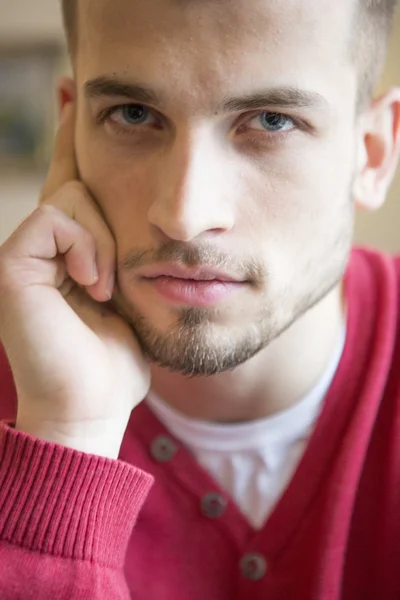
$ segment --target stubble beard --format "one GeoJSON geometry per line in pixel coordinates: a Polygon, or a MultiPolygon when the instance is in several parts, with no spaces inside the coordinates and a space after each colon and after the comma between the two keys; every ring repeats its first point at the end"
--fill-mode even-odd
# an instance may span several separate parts
{"type": "Polygon", "coordinates": [[[284,332],[303,315],[317,304],[339,283],[342,273],[325,282],[324,287],[319,289],[318,293],[309,294],[302,298],[291,313],[285,313],[281,308],[274,310],[266,306],[262,307],[259,316],[249,323],[234,319],[232,326],[219,324],[218,311],[195,308],[183,308],[174,311],[174,323],[165,331],[160,331],[131,304],[123,309],[124,317],[132,328],[144,354],[149,361],[172,372],[178,372],[184,376],[193,377],[208,377],[235,369],[255,356],[284,332]]]}
{"type": "MultiPolygon", "coordinates": [[[[171,310],[174,323],[165,331],[159,331],[138,309],[135,305],[120,296],[115,298],[117,309],[132,328],[143,352],[149,361],[169,370],[190,377],[211,376],[232,370],[251,359],[287,330],[300,318],[326,297],[339,283],[344,273],[351,248],[352,228],[349,221],[335,241],[315,263],[315,282],[310,274],[310,263],[304,269],[304,275],[298,275],[300,281],[304,278],[310,282],[308,290],[299,284],[292,286],[288,283],[286,289],[281,292],[281,297],[268,302],[268,283],[266,279],[253,289],[260,307],[256,316],[247,321],[247,317],[232,319],[232,325],[221,325],[224,309],[180,308],[171,310]],[[321,260],[327,259],[329,266],[321,269],[321,260]],[[332,252],[336,259],[332,259],[332,252]]],[[[254,314],[255,306],[253,302],[249,311],[254,314]]]]}
{"type": "Polygon", "coordinates": [[[178,372],[187,377],[210,376],[231,370],[250,359],[269,343],[268,333],[272,330],[269,324],[272,316],[264,316],[258,321],[249,325],[223,326],[218,324],[217,311],[197,308],[181,308],[173,312],[175,322],[165,331],[158,331],[134,306],[130,305],[128,310],[124,309],[125,319],[133,329],[143,352],[150,361],[172,372],[178,372]]]}

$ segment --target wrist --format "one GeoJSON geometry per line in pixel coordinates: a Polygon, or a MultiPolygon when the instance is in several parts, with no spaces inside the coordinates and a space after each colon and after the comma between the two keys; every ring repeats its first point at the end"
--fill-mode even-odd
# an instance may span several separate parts
{"type": "Polygon", "coordinates": [[[70,426],[72,424],[43,422],[39,423],[29,419],[18,417],[16,422],[15,429],[22,432],[47,442],[63,446],[77,451],[112,459],[118,458],[127,423],[104,422],[102,425],[90,423],[81,423],[78,425],[70,426]]]}

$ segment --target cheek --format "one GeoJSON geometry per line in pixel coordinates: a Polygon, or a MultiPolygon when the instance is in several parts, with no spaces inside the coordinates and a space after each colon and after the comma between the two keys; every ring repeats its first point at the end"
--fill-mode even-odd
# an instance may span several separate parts
{"type": "Polygon", "coordinates": [[[355,156],[353,140],[345,138],[342,131],[342,137],[337,135],[328,140],[301,140],[264,161],[252,164],[245,175],[248,185],[248,197],[253,198],[252,209],[254,222],[260,221],[275,227],[280,236],[290,237],[307,229],[317,222],[328,222],[342,211],[343,206],[350,202],[350,190],[355,156]]]}
{"type": "Polygon", "coordinates": [[[271,161],[251,164],[242,169],[242,182],[246,181],[246,196],[248,200],[243,207],[239,220],[243,225],[243,244],[249,244],[249,240],[254,240],[254,251],[258,248],[273,279],[279,285],[296,279],[298,273],[307,271],[308,265],[320,261],[323,255],[327,268],[334,259],[338,241],[347,239],[352,225],[352,205],[350,193],[354,158],[351,139],[347,144],[335,139],[324,144],[313,141],[305,144],[300,148],[276,155],[271,161]]]}
{"type": "Polygon", "coordinates": [[[132,246],[132,239],[137,239],[138,245],[145,232],[144,224],[147,219],[147,214],[150,200],[155,192],[154,179],[151,175],[152,171],[150,161],[127,158],[116,156],[110,151],[104,143],[94,143],[87,138],[82,137],[79,144],[77,141],[77,159],[82,180],[98,203],[113,234],[119,244],[125,245],[125,238],[128,245],[132,246]]]}

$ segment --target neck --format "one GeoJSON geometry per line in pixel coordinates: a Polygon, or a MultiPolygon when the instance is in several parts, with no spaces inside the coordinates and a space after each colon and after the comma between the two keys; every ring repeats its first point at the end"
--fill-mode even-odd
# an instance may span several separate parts
{"type": "Polygon", "coordinates": [[[152,366],[152,390],[171,406],[180,412],[195,419],[219,423],[245,422],[266,417],[295,405],[315,385],[327,367],[339,338],[344,322],[344,305],[341,283],[329,293],[323,300],[304,315],[266,348],[244,364],[231,371],[211,377],[202,377],[190,379],[156,366],[152,366]]]}

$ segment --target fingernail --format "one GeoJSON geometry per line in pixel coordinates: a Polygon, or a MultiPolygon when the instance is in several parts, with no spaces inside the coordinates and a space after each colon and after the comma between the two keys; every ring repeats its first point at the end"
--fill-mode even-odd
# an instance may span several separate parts
{"type": "Polygon", "coordinates": [[[111,300],[113,295],[114,289],[114,273],[112,273],[109,279],[108,284],[106,290],[107,295],[110,300],[111,300]]]}
{"type": "Polygon", "coordinates": [[[99,279],[99,277],[98,268],[96,263],[94,263],[93,270],[93,283],[97,283],[99,279]]]}

